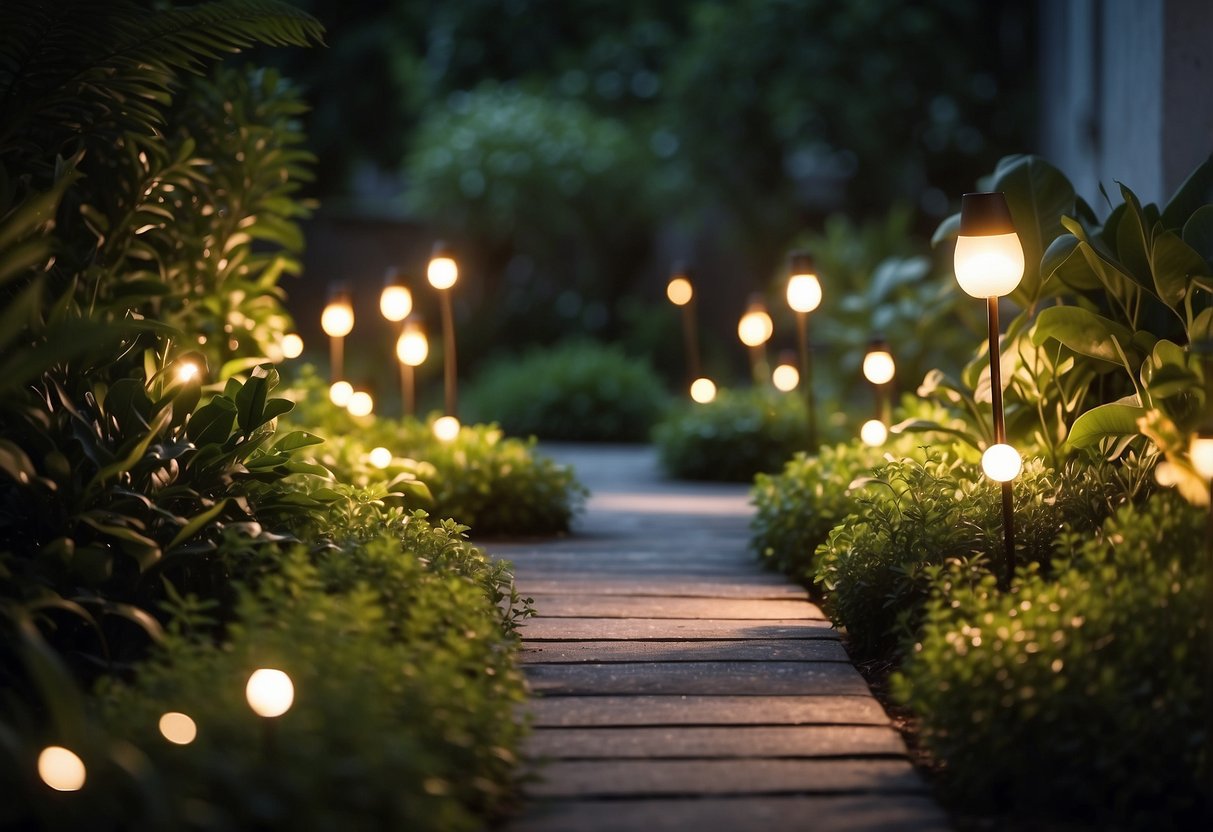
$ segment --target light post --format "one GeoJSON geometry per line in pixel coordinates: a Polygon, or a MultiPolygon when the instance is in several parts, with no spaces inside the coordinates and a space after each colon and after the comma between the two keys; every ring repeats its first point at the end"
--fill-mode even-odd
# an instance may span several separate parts
{"type": "Polygon", "coordinates": [[[877,413],[877,418],[887,425],[891,418],[892,400],[891,383],[895,375],[895,362],[891,354],[888,343],[881,338],[875,338],[870,341],[862,366],[864,376],[874,389],[877,413]]]}
{"type": "Polygon", "coordinates": [[[681,316],[684,338],[684,345],[688,379],[688,384],[692,384],[697,379],[701,377],[701,368],[695,310],[695,294],[689,269],[679,264],[674,270],[666,289],[668,300],[682,310],[681,316]]]}
{"type": "Polygon", "coordinates": [[[274,754],[275,736],[275,720],[287,712],[292,706],[295,695],[293,682],[285,672],[277,669],[261,668],[251,674],[246,684],[246,700],[251,710],[262,719],[264,750],[267,756],[274,754]]]}
{"type": "Polygon", "coordinates": [[[955,273],[960,287],[971,296],[987,301],[991,393],[995,444],[986,449],[982,459],[983,471],[992,479],[1001,483],[1006,567],[1002,588],[1009,590],[1016,566],[1012,481],[1022,469],[1022,462],[1017,451],[1007,444],[1004,419],[999,342],[998,299],[1012,292],[1022,279],[1025,263],[1023,251],[1004,194],[1000,192],[966,193],[962,198],[961,223],[954,256],[955,273]]]}
{"type": "Polygon", "coordinates": [[[386,320],[393,323],[398,323],[404,320],[413,309],[413,298],[398,270],[393,267],[386,270],[384,285],[380,297],[380,307],[381,313],[386,320]]]}
{"type": "Polygon", "coordinates": [[[805,252],[793,252],[789,258],[789,277],[786,293],[788,303],[796,318],[801,380],[804,392],[808,426],[808,438],[810,450],[814,451],[818,448],[816,410],[815,406],[812,361],[809,337],[809,314],[819,307],[822,299],[822,290],[813,257],[805,252]]]}
{"type": "Polygon", "coordinates": [[[456,417],[457,405],[457,388],[456,343],[453,310],[450,294],[450,290],[458,280],[458,266],[453,256],[453,252],[442,242],[436,242],[427,269],[427,278],[430,284],[439,291],[441,307],[444,353],[445,411],[446,416],[456,417]]]}
{"type": "Polygon", "coordinates": [[[342,283],[331,287],[328,303],[322,312],[321,321],[322,330],[330,337],[330,383],[338,382],[343,378],[344,339],[352,330],[354,323],[354,314],[349,292],[342,283]]]}
{"type": "Polygon", "coordinates": [[[428,355],[428,340],[420,316],[414,315],[404,318],[403,327],[396,344],[396,354],[400,366],[403,409],[405,415],[412,416],[416,413],[415,369],[425,361],[428,355]]]}
{"type": "Polygon", "coordinates": [[[752,375],[756,386],[766,385],[768,372],[764,345],[773,335],[773,322],[760,296],[752,294],[747,310],[739,320],[738,329],[739,340],[749,348],[752,375]]]}

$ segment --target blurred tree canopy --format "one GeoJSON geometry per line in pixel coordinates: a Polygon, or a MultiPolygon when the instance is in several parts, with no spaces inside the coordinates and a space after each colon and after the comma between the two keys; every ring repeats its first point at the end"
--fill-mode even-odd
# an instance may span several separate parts
{"type": "Polygon", "coordinates": [[[594,332],[586,310],[613,309],[651,259],[658,230],[671,227],[722,234],[758,283],[774,270],[797,233],[839,210],[861,217],[881,216],[900,201],[917,206],[919,230],[931,228],[953,200],[1008,150],[1029,145],[1032,107],[1031,11],[1010,0],[970,3],[945,0],[528,0],[293,0],[327,26],[329,53],[268,55],[303,85],[313,107],[308,131],[320,162],[317,187],[321,196],[350,195],[367,182],[397,176],[400,205],[475,249],[490,292],[506,291],[508,271],[580,293],[569,324],[594,332]],[[527,130],[504,123],[511,113],[527,115],[533,125],[552,125],[552,143],[571,146],[575,161],[548,166],[537,151],[524,160],[527,130]],[[586,233],[585,228],[619,219],[618,233],[586,233]],[[575,162],[582,164],[584,189],[569,188],[575,162]],[[570,274],[570,251],[579,261],[576,275],[570,274]]]}

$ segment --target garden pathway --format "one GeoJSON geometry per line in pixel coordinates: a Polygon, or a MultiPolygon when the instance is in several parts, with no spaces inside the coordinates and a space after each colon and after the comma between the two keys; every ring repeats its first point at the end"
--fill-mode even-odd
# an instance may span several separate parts
{"type": "Polygon", "coordinates": [[[663,482],[651,448],[552,445],[541,450],[575,468],[593,494],[571,537],[549,541],[487,544],[490,553],[515,562],[518,588],[534,600],[538,615],[524,625],[522,660],[535,698],[530,707],[535,728],[528,750],[537,778],[525,789],[531,802],[509,827],[512,832],[794,830],[934,830],[948,824],[909,762],[900,736],[849,660],[830,624],[801,588],[761,568],[747,549],[748,507],[746,487],[663,482]]]}

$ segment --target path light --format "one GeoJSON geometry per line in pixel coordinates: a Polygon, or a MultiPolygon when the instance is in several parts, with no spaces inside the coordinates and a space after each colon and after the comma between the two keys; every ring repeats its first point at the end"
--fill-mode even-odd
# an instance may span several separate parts
{"type": "Polygon", "coordinates": [[[887,440],[888,434],[888,429],[883,421],[879,419],[870,419],[861,426],[860,435],[861,440],[868,446],[875,447],[882,445],[887,440]]]}
{"type": "Polygon", "coordinates": [[[397,269],[393,267],[387,270],[383,289],[380,296],[380,310],[384,318],[390,322],[401,322],[411,313],[413,306],[413,301],[411,293],[397,269]]]}
{"type": "Polygon", "coordinates": [[[818,308],[822,299],[822,289],[813,257],[806,252],[793,252],[789,257],[789,278],[786,291],[787,301],[796,318],[801,377],[803,381],[808,427],[808,438],[810,450],[817,451],[817,425],[809,332],[809,314],[818,308]]]}
{"type": "Polygon", "coordinates": [[[701,370],[695,310],[694,293],[690,272],[683,264],[677,264],[674,269],[672,276],[667,285],[667,296],[670,302],[682,309],[681,315],[684,338],[684,346],[688,378],[699,379],[701,370]]]}
{"type": "Polygon", "coordinates": [[[431,285],[440,292],[444,350],[445,409],[448,416],[456,417],[457,407],[457,391],[456,338],[452,303],[449,290],[455,285],[458,277],[458,267],[451,250],[442,242],[436,242],[427,269],[427,278],[431,285]]]}
{"type": "MultiPolygon", "coordinates": [[[[876,420],[887,426],[891,421],[893,397],[891,383],[895,375],[895,363],[887,343],[881,338],[874,338],[870,342],[862,364],[863,375],[873,388],[876,411],[876,420]]],[[[877,443],[868,444],[883,444],[884,438],[877,443]]]]}
{"type": "Polygon", "coordinates": [[[292,359],[297,358],[302,354],[304,347],[303,339],[297,333],[287,333],[282,339],[280,346],[283,356],[287,359],[292,359]]]}
{"type": "Polygon", "coordinates": [[[76,791],[82,788],[86,780],[86,768],[81,758],[71,750],[60,746],[48,746],[40,752],[37,762],[38,773],[43,782],[52,789],[65,792],[76,791]]]}
{"type": "Polygon", "coordinates": [[[347,407],[354,393],[352,385],[348,382],[343,380],[335,382],[331,386],[329,392],[330,401],[339,407],[347,407]]]}
{"type": "Polygon", "coordinates": [[[459,420],[455,417],[451,416],[441,416],[433,424],[432,428],[434,436],[440,441],[446,443],[454,441],[459,435],[461,427],[459,420]]]}
{"type": "Polygon", "coordinates": [[[349,292],[342,284],[336,284],[330,290],[329,301],[322,313],[321,320],[322,329],[330,339],[330,381],[337,381],[343,377],[344,339],[352,330],[354,325],[354,314],[349,292]]]}
{"type": "Polygon", "coordinates": [[[790,351],[782,351],[780,354],[779,363],[772,372],[772,384],[781,392],[790,392],[796,389],[800,380],[800,373],[795,365],[796,355],[790,351]]]}
{"type": "Polygon", "coordinates": [[[1000,483],[1008,483],[1013,480],[1021,473],[1023,465],[1022,457],[1016,449],[1008,444],[1002,443],[990,445],[982,454],[981,463],[983,471],[990,479],[1000,483]]]}
{"type": "Polygon", "coordinates": [[[364,391],[356,391],[351,394],[346,407],[350,414],[357,417],[369,416],[373,412],[374,404],[373,399],[370,394],[364,391]]]}
{"type": "Polygon", "coordinates": [[[368,460],[372,466],[378,469],[385,469],[391,464],[393,456],[389,449],[385,447],[380,446],[372,449],[368,455],[368,460]]]}
{"type": "Polygon", "coordinates": [[[740,319],[738,325],[738,335],[743,344],[749,348],[752,373],[756,385],[766,384],[767,375],[765,345],[773,333],[773,322],[760,296],[752,294],[747,310],[740,319]]]}
{"type": "Polygon", "coordinates": [[[717,393],[717,386],[711,379],[704,377],[695,379],[690,386],[690,396],[696,403],[705,404],[712,402],[716,397],[717,393]]]}
{"type": "Polygon", "coordinates": [[[292,680],[286,673],[277,669],[263,668],[255,671],[251,674],[246,685],[246,699],[250,708],[259,716],[269,719],[281,716],[291,708],[295,694],[292,680]]]}
{"type": "Polygon", "coordinates": [[[161,716],[158,725],[161,734],[170,742],[177,745],[188,745],[196,739],[197,733],[197,726],[194,720],[186,714],[178,712],[167,712],[161,716]]]}
{"type": "Polygon", "coordinates": [[[176,379],[179,383],[186,384],[198,380],[201,375],[201,370],[199,366],[195,361],[189,360],[182,360],[177,363],[175,375],[176,379]]]}
{"type": "MultiPolygon", "coordinates": [[[[957,281],[966,294],[987,300],[990,374],[995,446],[1006,445],[999,344],[998,299],[1010,293],[1019,285],[1025,266],[1023,251],[1004,194],[1000,192],[966,193],[962,197],[961,219],[954,259],[957,281]]],[[[1018,472],[1018,468],[1010,478],[1001,481],[1005,555],[1007,564],[1002,588],[1009,590],[1015,569],[1013,498],[1011,480],[1018,472]]],[[[1004,451],[998,451],[998,458],[1009,459],[1004,451]]],[[[999,467],[1000,473],[1011,470],[999,467]]]]}
{"type": "Polygon", "coordinates": [[[400,367],[402,397],[404,414],[410,416],[415,415],[416,407],[415,378],[415,368],[423,363],[428,356],[429,347],[421,316],[412,315],[405,319],[401,333],[396,342],[396,354],[400,367]]]}

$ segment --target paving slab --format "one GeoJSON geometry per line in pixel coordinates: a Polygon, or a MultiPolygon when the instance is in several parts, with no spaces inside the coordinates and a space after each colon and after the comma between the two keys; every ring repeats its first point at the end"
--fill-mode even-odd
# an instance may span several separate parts
{"type": "Polygon", "coordinates": [[[753,797],[591,801],[583,800],[546,801],[536,804],[522,822],[507,826],[507,832],[651,832],[807,832],[863,832],[870,829],[885,832],[940,832],[949,828],[946,816],[931,799],[910,795],[866,795],[862,796],[821,796],[753,797]]]}
{"type": "Polygon", "coordinates": [[[520,582],[532,596],[553,594],[650,597],[733,598],[771,600],[805,600],[809,597],[803,588],[786,582],[783,578],[773,575],[730,575],[690,579],[682,575],[654,576],[647,580],[638,580],[630,576],[616,577],[604,574],[579,578],[569,578],[566,570],[552,570],[545,576],[539,570],[523,569],[520,582]]]}
{"type": "Polygon", "coordinates": [[[643,597],[622,596],[550,595],[530,593],[539,617],[658,618],[686,619],[795,620],[806,619],[826,622],[827,618],[817,606],[803,599],[767,600],[741,599],[705,599],[655,596],[643,597]]]}
{"type": "Polygon", "coordinates": [[[527,753],[536,758],[565,759],[619,759],[792,758],[814,758],[872,756],[905,757],[906,749],[898,731],[888,726],[826,726],[765,727],[744,726],[708,727],[662,726],[638,728],[537,728],[527,742],[527,753]]]}
{"type": "Polygon", "coordinates": [[[540,694],[581,695],[642,694],[687,695],[803,695],[813,693],[836,695],[845,694],[861,695],[868,692],[867,684],[851,664],[836,662],[707,662],[589,663],[585,664],[529,665],[525,667],[527,679],[533,691],[540,694]]]}
{"type": "Polygon", "coordinates": [[[525,792],[532,797],[573,797],[578,798],[628,796],[749,795],[871,793],[922,793],[926,787],[907,760],[868,759],[813,760],[752,759],[743,763],[733,760],[647,760],[563,761],[544,770],[543,779],[526,787],[525,792]]]}
{"type": "Polygon", "coordinates": [[[627,662],[718,661],[742,662],[751,661],[825,661],[848,662],[849,658],[839,641],[820,639],[783,640],[681,641],[655,641],[527,642],[519,654],[522,664],[546,663],[627,662]]]}
{"type": "Polygon", "coordinates": [[[609,727],[751,725],[891,725],[890,720],[877,701],[866,692],[862,695],[751,696],[723,695],[682,696],[678,695],[548,696],[533,699],[524,706],[535,727],[609,727]]]}
{"type": "Polygon", "coordinates": [[[615,619],[611,618],[539,618],[528,619],[520,630],[523,641],[563,640],[572,641],[633,640],[638,639],[762,639],[839,638],[838,633],[829,623],[809,619],[795,620],[747,620],[743,619],[711,620],[648,618],[615,619]]]}

